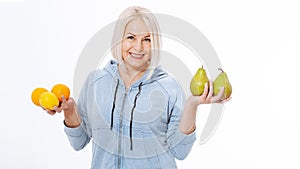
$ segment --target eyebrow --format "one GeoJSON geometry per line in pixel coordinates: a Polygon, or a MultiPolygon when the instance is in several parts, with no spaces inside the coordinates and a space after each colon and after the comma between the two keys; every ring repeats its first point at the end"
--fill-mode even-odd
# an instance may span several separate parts
{"type": "MultiPolygon", "coordinates": [[[[133,35],[131,36],[136,36],[136,35],[130,32],[126,33],[129,34],[133,35]]],[[[150,37],[150,33],[149,35],[143,36],[146,37],[150,37]]]]}
{"type": "Polygon", "coordinates": [[[130,35],[136,36],[136,35],[130,32],[126,34],[132,34],[130,35]]]}

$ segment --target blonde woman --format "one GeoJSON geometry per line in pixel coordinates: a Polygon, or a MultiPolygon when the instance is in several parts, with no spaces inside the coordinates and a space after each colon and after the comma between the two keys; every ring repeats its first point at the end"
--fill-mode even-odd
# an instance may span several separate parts
{"type": "Polygon", "coordinates": [[[126,9],[120,16],[116,23],[111,52],[114,58],[102,69],[90,73],[85,82],[81,90],[79,98],[76,104],[73,98],[65,99],[60,107],[55,107],[55,111],[46,110],[48,113],[53,115],[57,112],[64,112],[65,131],[72,146],[75,150],[82,150],[91,140],[93,148],[91,169],[173,169],[177,168],[174,158],[182,160],[187,156],[191,149],[196,138],[195,131],[195,121],[197,105],[215,102],[221,102],[220,98],[223,94],[222,90],[218,96],[212,97],[212,90],[208,91],[208,86],[206,85],[204,94],[200,96],[190,96],[186,99],[177,81],[169,75],[158,65],[159,63],[161,40],[160,32],[158,23],[154,15],[148,10],[144,8],[135,6],[126,9]]]}

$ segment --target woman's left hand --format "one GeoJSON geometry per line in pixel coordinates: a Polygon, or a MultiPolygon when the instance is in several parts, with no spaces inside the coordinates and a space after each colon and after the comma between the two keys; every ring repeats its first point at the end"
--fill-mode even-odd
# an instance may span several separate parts
{"type": "Polygon", "coordinates": [[[201,104],[208,104],[215,103],[219,103],[221,104],[226,102],[230,100],[231,98],[230,96],[229,98],[222,100],[221,98],[223,97],[224,93],[224,87],[221,88],[219,94],[215,96],[213,96],[213,85],[212,81],[209,81],[209,86],[210,84],[209,88],[207,83],[206,82],[203,94],[199,96],[195,96],[191,95],[188,99],[189,102],[193,105],[197,106],[201,104]]]}

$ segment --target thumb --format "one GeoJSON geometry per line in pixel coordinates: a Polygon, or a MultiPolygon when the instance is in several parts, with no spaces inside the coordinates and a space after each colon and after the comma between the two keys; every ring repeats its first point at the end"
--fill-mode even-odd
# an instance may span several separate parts
{"type": "Polygon", "coordinates": [[[66,103],[67,101],[67,100],[64,96],[64,95],[61,96],[62,100],[62,103],[66,103]]]}

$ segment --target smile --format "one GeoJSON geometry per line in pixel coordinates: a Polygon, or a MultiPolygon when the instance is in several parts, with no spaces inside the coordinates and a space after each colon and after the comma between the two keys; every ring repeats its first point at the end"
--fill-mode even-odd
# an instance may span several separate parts
{"type": "Polygon", "coordinates": [[[137,59],[141,59],[145,54],[141,54],[129,52],[130,56],[137,59]]]}

